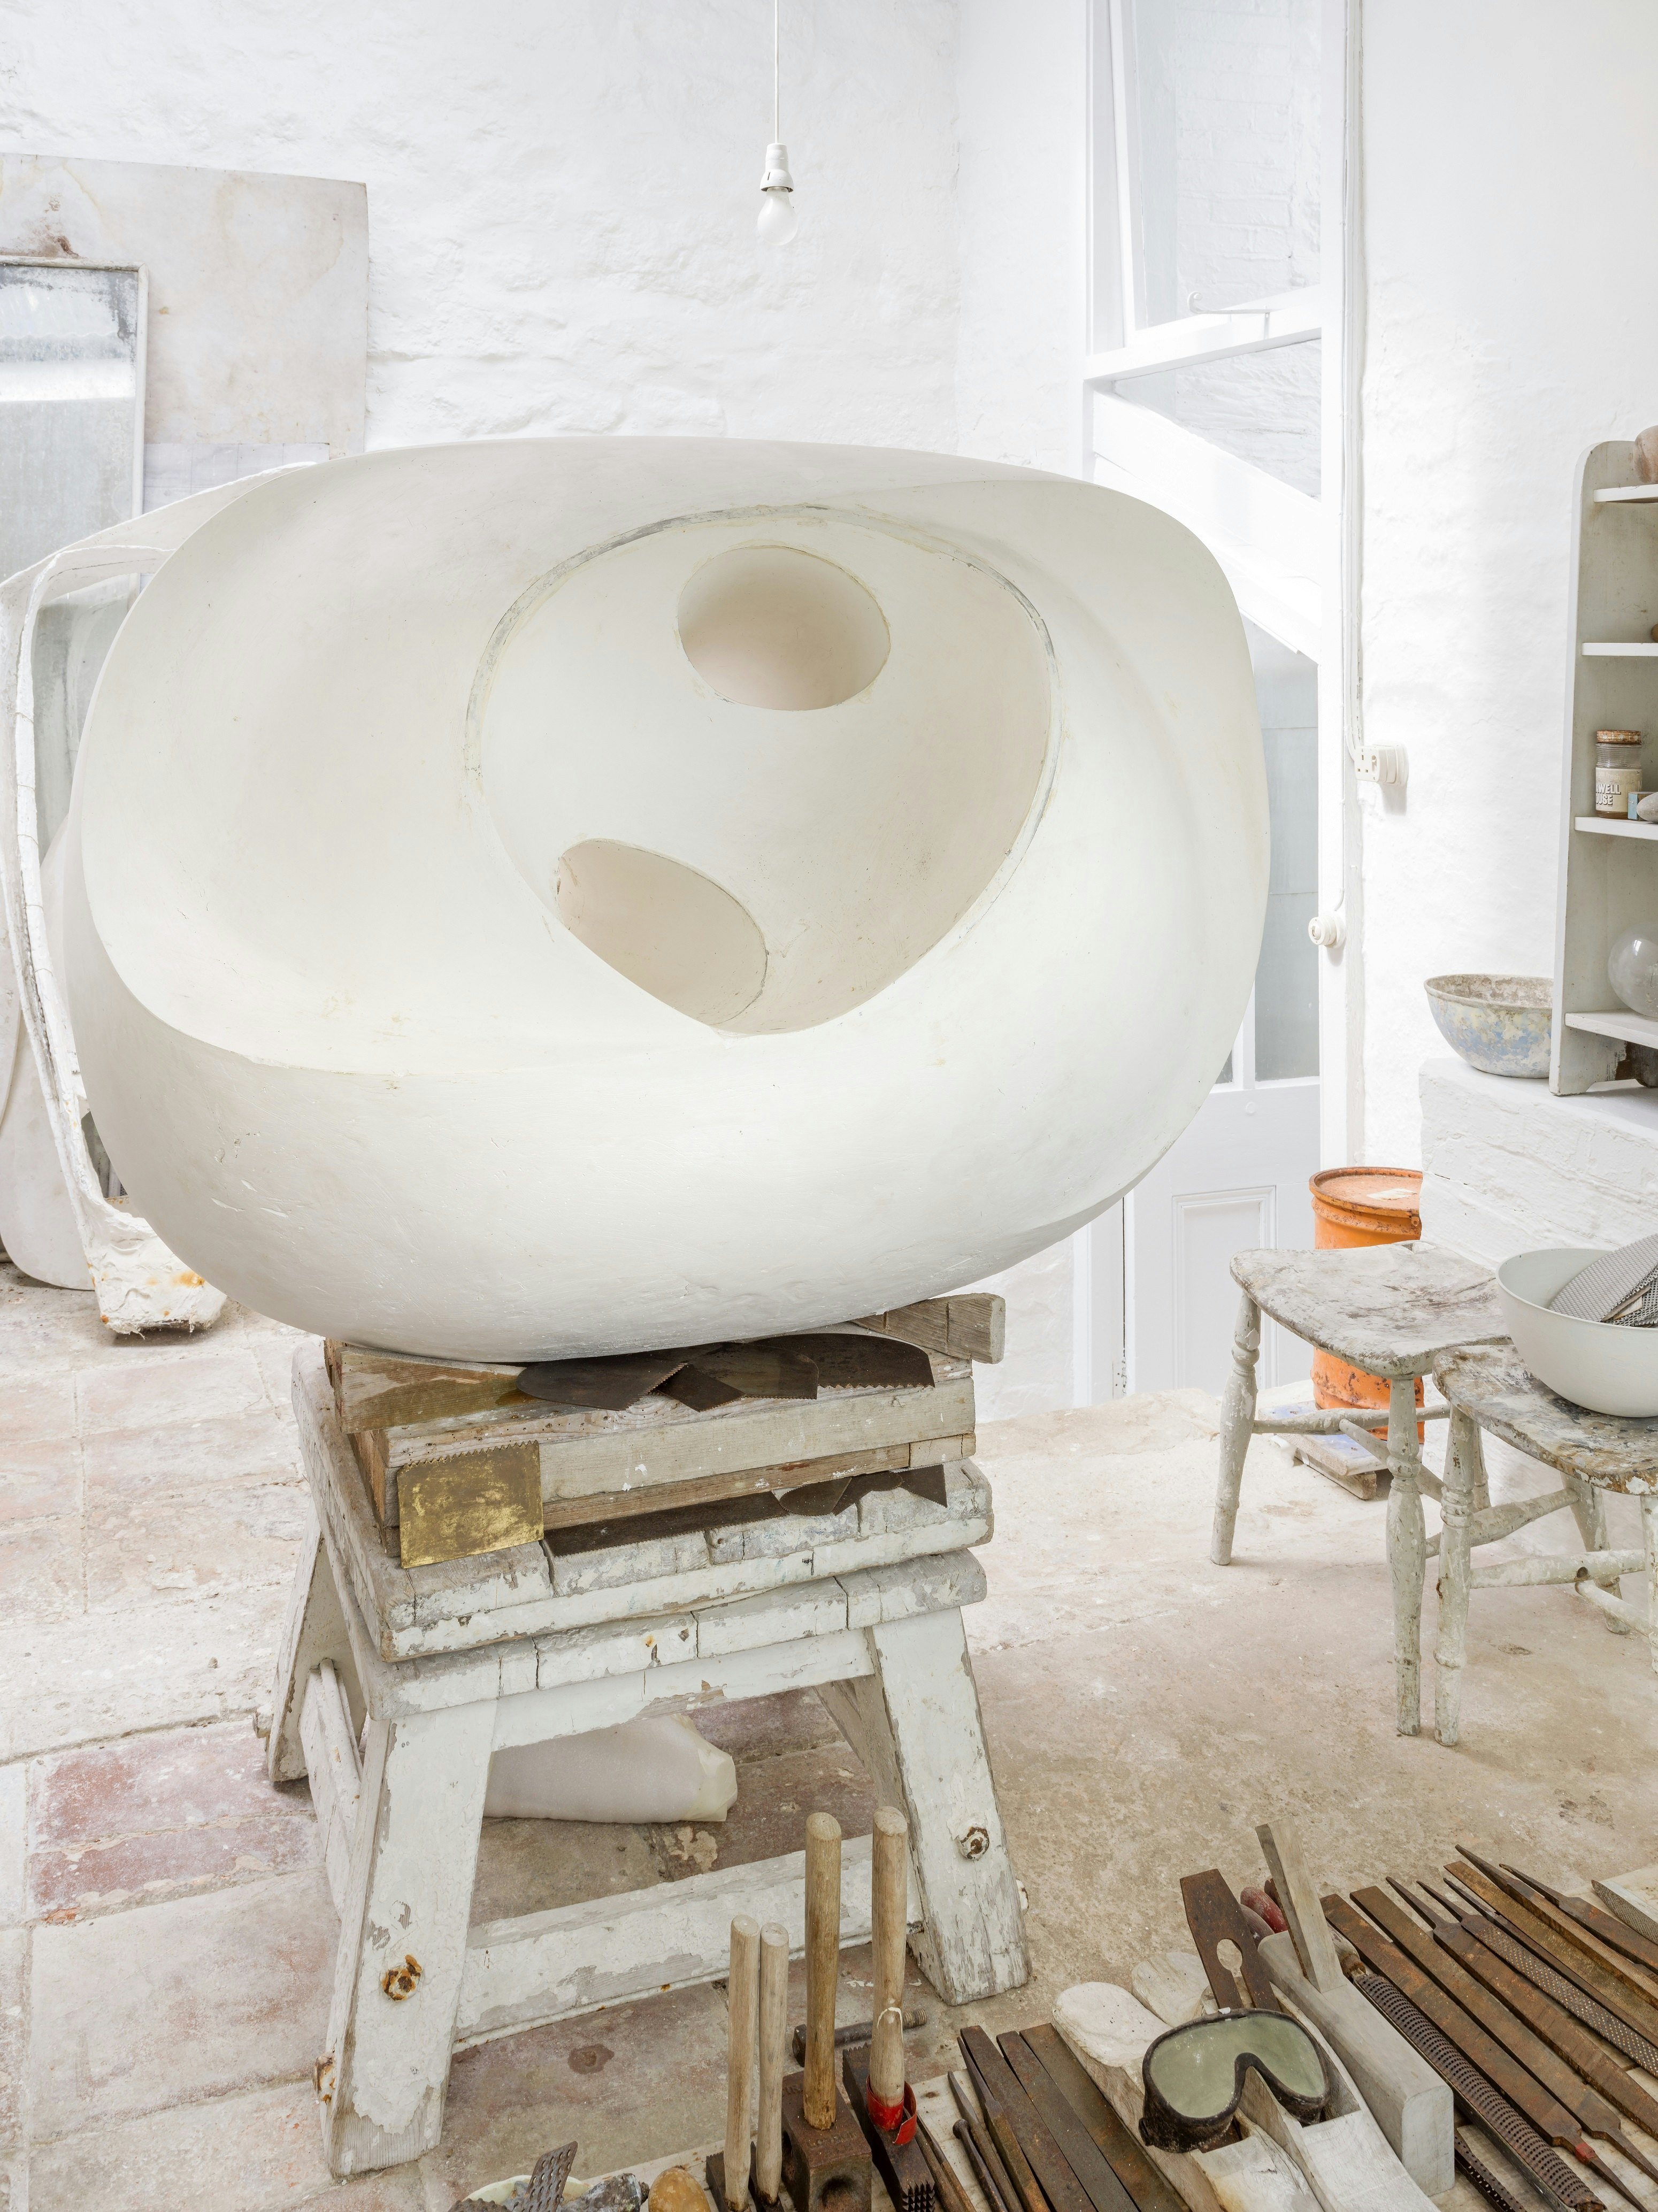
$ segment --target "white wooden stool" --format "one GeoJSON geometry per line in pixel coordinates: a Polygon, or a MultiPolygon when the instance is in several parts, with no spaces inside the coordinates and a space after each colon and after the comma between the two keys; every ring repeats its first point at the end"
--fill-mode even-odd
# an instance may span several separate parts
{"type": "MultiPolygon", "coordinates": [[[[561,1591],[554,1557],[540,1546],[405,1570],[391,1555],[339,1419],[319,1345],[295,1355],[295,1403],[317,1521],[302,1555],[283,1636],[269,1747],[273,1779],[310,1778],[341,1927],[327,2052],[317,2072],[329,2160],[341,2176],[412,2159],[438,2142],[452,2048],[726,1972],[732,1913],[783,1922],[797,1953],[804,1945],[804,1852],[509,1920],[468,1926],[480,1825],[492,1752],[717,1702],[815,1685],[884,1799],[903,1808],[911,1826],[913,1948],[930,1982],[953,2005],[1018,1986],[1029,1974],[1017,1886],[1005,1846],[960,1612],[985,1594],[984,1573],[968,1548],[991,1533],[989,1487],[970,1460],[945,1468],[946,1501],[768,1522],[768,1544],[710,1566],[706,1545],[665,1576],[658,1545],[585,1553],[561,1591]],[[617,1560],[649,1553],[643,1579],[615,1579],[617,1560]]],[[[868,1844],[847,1844],[841,1942],[869,1937],[868,1844]]]]}
{"type": "Polygon", "coordinates": [[[1394,1602],[1398,1732],[1414,1736],[1420,1729],[1420,1614],[1428,1547],[1420,1493],[1439,1497],[1440,1482],[1421,1465],[1418,1424],[1445,1415],[1445,1407],[1418,1407],[1416,1384],[1452,1346],[1507,1340],[1491,1276],[1484,1268],[1430,1246],[1403,1243],[1350,1250],[1247,1250],[1234,1256],[1230,1270],[1242,1293],[1234,1340],[1233,1363],[1223,1401],[1219,1473],[1210,1556],[1218,1566],[1230,1564],[1245,1457],[1252,1435],[1345,1434],[1375,1453],[1377,1443],[1363,1416],[1351,1410],[1274,1417],[1256,1415],[1256,1364],[1262,1311],[1297,1336],[1390,1384],[1385,1465],[1390,1479],[1386,1537],[1394,1602]]]}
{"type": "Polygon", "coordinates": [[[1558,1398],[1530,1375],[1510,1346],[1459,1352],[1436,1364],[1434,1375],[1452,1411],[1442,1498],[1442,1534],[1428,1547],[1441,1553],[1436,1682],[1436,1735],[1447,1745],[1458,1741],[1469,1595],[1476,1589],[1567,1583],[1601,1610],[1612,1633],[1638,1629],[1649,1638],[1654,1668],[1658,1672],[1658,1423],[1597,1414],[1558,1398]],[[1564,1487],[1544,1497],[1490,1507],[1480,1432],[1486,1429],[1561,1475],[1564,1487]],[[1471,1550],[1564,1509],[1573,1512],[1585,1549],[1574,1554],[1527,1556],[1481,1569],[1472,1566],[1471,1550]],[[1602,1494],[1606,1490],[1637,1496],[1642,1502],[1643,1550],[1610,1549],[1602,1494]],[[1624,1601],[1619,1584],[1622,1574],[1648,1572],[1654,1596],[1645,1613],[1624,1601]]]}

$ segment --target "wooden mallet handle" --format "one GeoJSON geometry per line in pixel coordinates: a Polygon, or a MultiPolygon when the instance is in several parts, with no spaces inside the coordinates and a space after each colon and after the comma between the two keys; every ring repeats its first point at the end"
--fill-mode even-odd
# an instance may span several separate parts
{"type": "Polygon", "coordinates": [[[775,2204],[780,2187],[782,2143],[781,2124],[781,2088],[786,2057],[789,1944],[786,1929],[779,1923],[767,1923],[760,1932],[759,2042],[759,2093],[754,2168],[756,2195],[767,2204],[775,2204]]]}
{"type": "Polygon", "coordinates": [[[803,2089],[803,2116],[808,2126],[824,2130],[834,2125],[837,2111],[834,2039],[838,1976],[841,1912],[841,1831],[838,1822],[828,1814],[813,1813],[806,1821],[805,1932],[806,1978],[806,2042],[803,2089]]]}
{"type": "Polygon", "coordinates": [[[728,2080],[725,2142],[724,2191],[728,2212],[740,2212],[748,2201],[750,2136],[750,2120],[751,2086],[756,2043],[761,1933],[757,1922],[744,1914],[732,1919],[728,1989],[728,2080]]]}
{"type": "Polygon", "coordinates": [[[883,1806],[875,1813],[872,1864],[873,2014],[868,2085],[872,2112],[878,2125],[892,2129],[902,2103],[905,2079],[902,2018],[906,1946],[908,1862],[907,1819],[898,1808],[883,1806]]]}

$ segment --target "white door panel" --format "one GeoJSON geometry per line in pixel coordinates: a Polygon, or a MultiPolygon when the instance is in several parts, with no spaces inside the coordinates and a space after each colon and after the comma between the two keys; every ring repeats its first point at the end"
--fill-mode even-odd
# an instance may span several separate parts
{"type": "MultiPolygon", "coordinates": [[[[1194,1123],[1126,1200],[1126,1242],[1128,1388],[1140,1391],[1195,1386],[1218,1392],[1226,1377],[1238,1294],[1229,1271],[1232,1254],[1248,1248],[1311,1246],[1314,1225],[1308,1183],[1318,1161],[1319,1087],[1316,1079],[1254,1086],[1224,1085],[1212,1093],[1194,1123]]],[[[1261,1387],[1302,1378],[1310,1371],[1308,1346],[1269,1323],[1262,1334],[1261,1387]]]]}

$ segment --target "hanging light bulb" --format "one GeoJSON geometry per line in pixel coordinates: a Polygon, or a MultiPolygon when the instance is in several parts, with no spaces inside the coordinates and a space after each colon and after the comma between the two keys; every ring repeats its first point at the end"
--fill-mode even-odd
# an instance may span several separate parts
{"type": "Polygon", "coordinates": [[[780,140],[780,0],[774,1],[774,138],[768,149],[761,185],[762,202],[756,224],[757,239],[762,246],[779,246],[788,244],[796,235],[799,222],[793,202],[793,185],[788,165],[786,147],[780,140]]]}
{"type": "Polygon", "coordinates": [[[762,202],[756,228],[760,243],[768,246],[785,246],[796,236],[799,222],[793,204],[793,182],[788,167],[786,147],[779,141],[768,145],[765,170],[761,185],[762,202]]]}

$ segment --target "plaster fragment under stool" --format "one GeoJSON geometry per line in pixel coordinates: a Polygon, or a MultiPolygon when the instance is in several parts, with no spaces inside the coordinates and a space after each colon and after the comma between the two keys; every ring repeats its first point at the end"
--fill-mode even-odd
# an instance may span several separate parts
{"type": "MultiPolygon", "coordinates": [[[[389,1561],[317,1346],[295,1355],[294,1402],[316,1517],[302,1552],[279,1659],[269,1758],[273,1780],[310,1778],[341,1928],[326,2053],[316,2070],[327,2155],[339,2176],[407,2161],[438,2142],[452,2049],[725,1973],[732,1913],[783,1923],[797,1955],[804,1947],[804,1852],[493,1923],[468,1925],[484,1796],[492,1752],[720,1702],[815,1686],[884,1801],[902,1807],[910,1821],[912,1948],[944,2001],[957,2005],[1020,1985],[1029,1972],[1018,1894],[990,1771],[960,1608],[984,1596],[984,1574],[969,1547],[990,1534],[989,1486],[969,1461],[946,1468],[948,1506],[919,1510],[913,1529],[839,1542],[803,1516],[804,1550],[739,1560],[711,1588],[708,1571],[681,1577],[689,1601],[674,1604],[671,1577],[597,1588],[591,1571],[568,1601],[549,1584],[549,1560],[520,1561],[517,1552],[405,1571],[389,1561]],[[427,1581],[441,1595],[432,1632],[452,1647],[390,1658],[410,1631],[387,1618],[394,1600],[418,1622],[427,1581]]],[[[868,1940],[870,1839],[847,1844],[841,1942],[868,1940]]]]}
{"type": "Polygon", "coordinates": [[[1421,1492],[1438,1498],[1441,1484],[1421,1463],[1418,1424],[1446,1416],[1446,1407],[1417,1407],[1417,1382],[1454,1346],[1506,1341],[1507,1331],[1489,1272],[1448,1252],[1412,1242],[1368,1248],[1308,1251],[1257,1249],[1235,1255],[1230,1270],[1242,1291],[1230,1374],[1223,1400],[1220,1461],[1211,1554],[1215,1565],[1230,1565],[1245,1457],[1253,1435],[1343,1434],[1376,1451],[1370,1427],[1380,1417],[1351,1409],[1272,1418],[1256,1414],[1256,1367],[1263,1311],[1294,1334],[1389,1384],[1386,1467],[1390,1477],[1386,1541],[1393,1593],[1398,1733],[1414,1736],[1420,1729],[1420,1619],[1428,1546],[1421,1492]]]}

